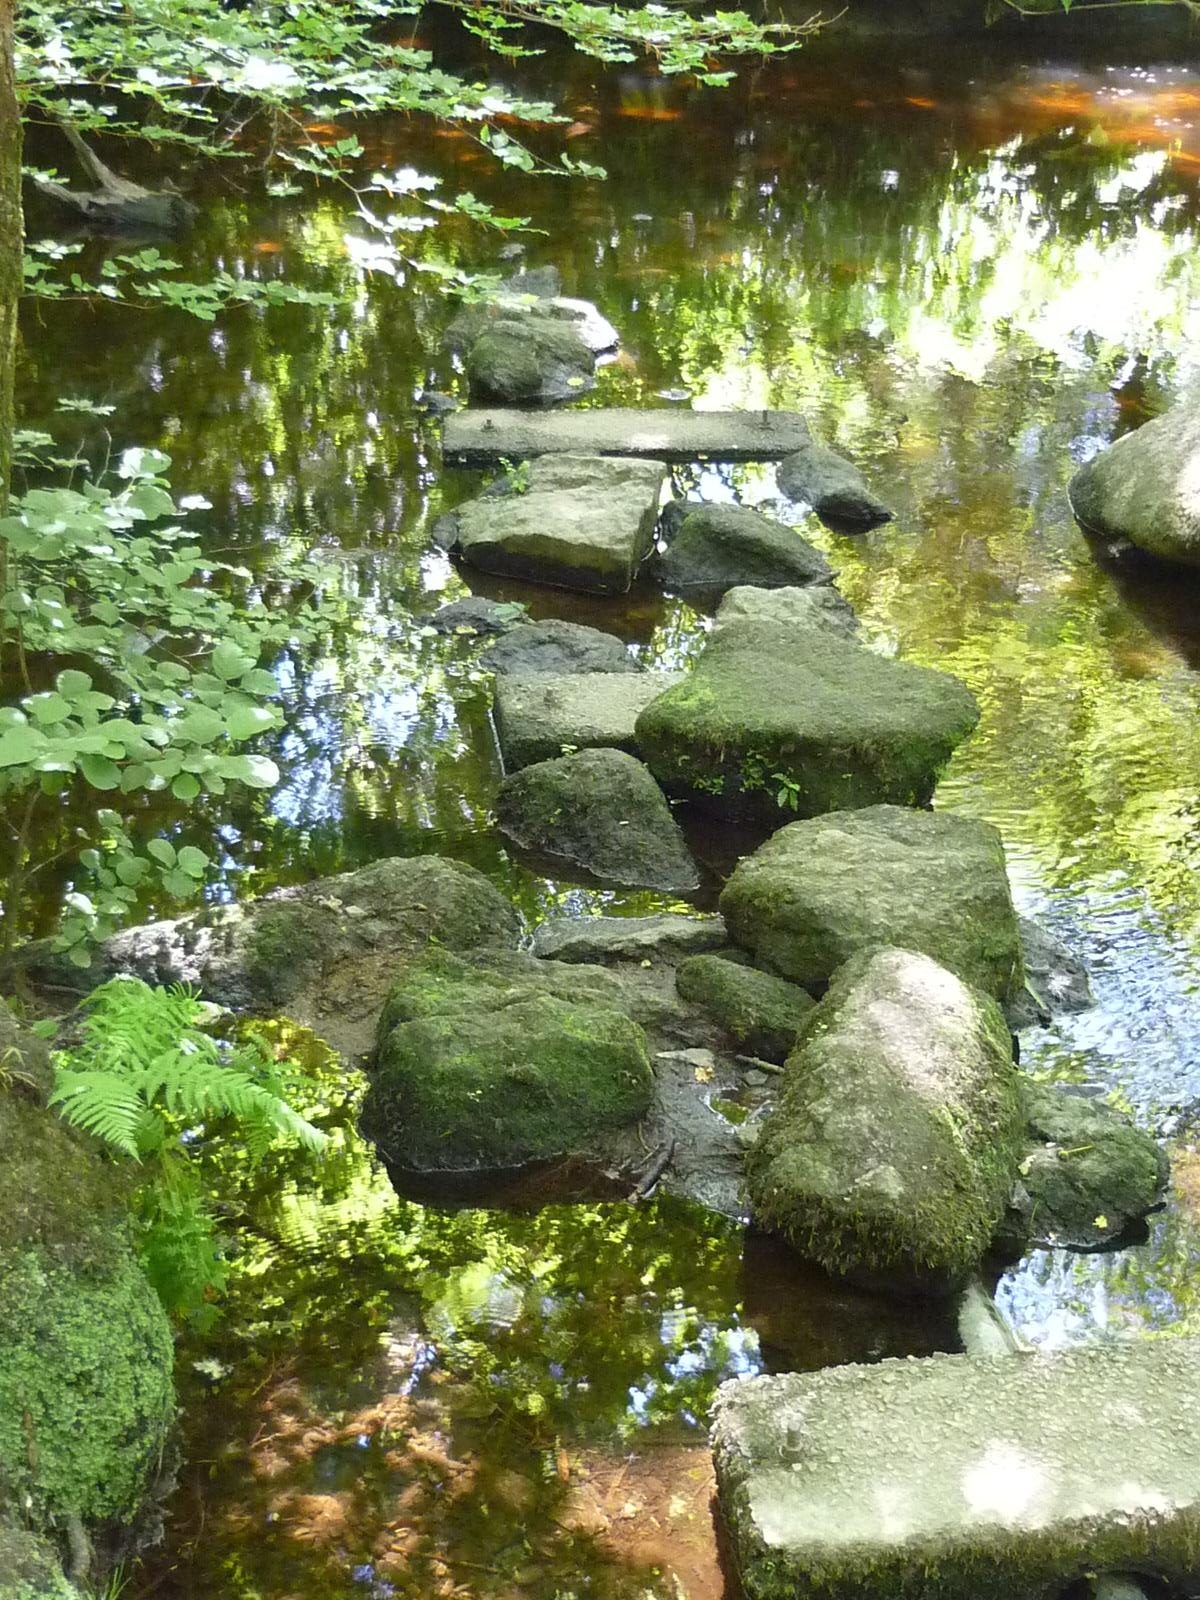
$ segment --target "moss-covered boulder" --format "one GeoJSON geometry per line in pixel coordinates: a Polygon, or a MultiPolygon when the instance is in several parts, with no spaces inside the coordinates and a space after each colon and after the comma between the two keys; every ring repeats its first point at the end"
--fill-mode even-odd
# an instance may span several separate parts
{"type": "Polygon", "coordinates": [[[739,864],[722,893],[720,904],[730,936],[766,967],[809,989],[820,990],[847,959],[862,949],[888,944],[925,952],[964,980],[1003,1002],[1021,991],[1023,982],[1019,937],[999,832],[988,824],[956,815],[879,806],[789,825],[739,864]]]}
{"type": "Polygon", "coordinates": [[[522,769],[505,780],[497,802],[501,830],[509,839],[546,862],[576,868],[603,883],[650,888],[672,893],[687,893],[698,887],[698,872],[665,798],[649,771],[629,754],[612,749],[589,749],[522,769]]]}
{"type": "Polygon", "coordinates": [[[1096,1249],[1112,1243],[1162,1201],[1169,1175],[1168,1159],[1156,1140],[1111,1104],[1070,1093],[1067,1089],[1021,1078],[1021,1097],[1028,1142],[1021,1164],[1017,1206],[1019,1230],[1031,1241],[1050,1246],[1096,1249]]]}
{"type": "Polygon", "coordinates": [[[772,1062],[782,1061],[792,1050],[798,1030],[815,1003],[805,990],[773,975],[717,955],[701,954],[683,962],[676,972],[676,986],[681,998],[707,1012],[736,1044],[749,1053],[772,1062]]]}
{"type": "Polygon", "coordinates": [[[80,1593],[66,1578],[57,1554],[52,1545],[24,1528],[0,1519],[0,1600],[82,1600],[80,1593]]]}
{"type": "Polygon", "coordinates": [[[1085,528],[1098,535],[1124,541],[1155,557],[1192,566],[1200,565],[1200,408],[1194,400],[1176,406],[1123,437],[1082,467],[1069,482],[1068,493],[1074,515],[1085,528]]]}
{"type": "Polygon", "coordinates": [[[544,404],[570,400],[584,394],[594,385],[595,355],[570,320],[531,313],[495,319],[472,343],[466,355],[465,365],[471,401],[507,404],[544,404]]]}
{"type": "Polygon", "coordinates": [[[748,620],[716,631],[685,680],[645,707],[637,719],[636,734],[644,759],[667,791],[694,799],[728,817],[775,827],[792,815],[809,816],[883,802],[917,806],[930,800],[940,773],[955,748],[975,727],[979,714],[975,699],[961,682],[943,673],[887,659],[826,631],[748,620]]]}
{"type": "Polygon", "coordinates": [[[656,575],[666,588],[681,593],[719,594],[736,585],[753,585],[764,588],[830,583],[834,572],[825,556],[792,528],[772,520],[749,508],[729,505],[701,505],[688,510],[656,565],[656,575]]]}
{"type": "Polygon", "coordinates": [[[1018,1171],[1024,1128],[1010,1034],[997,1005],[927,957],[912,951],[881,948],[848,961],[803,1025],[788,1059],[781,1094],[747,1160],[752,1211],[758,1224],[785,1237],[799,1253],[832,1273],[941,1293],[956,1286],[983,1258],[1004,1216],[1018,1171]]]}
{"type": "Polygon", "coordinates": [[[486,1178],[597,1151],[607,1138],[643,1117],[651,1102],[652,1076],[645,1035],[619,1006],[621,990],[615,978],[531,958],[511,958],[495,965],[433,955],[402,970],[383,1013],[362,1124],[394,1170],[410,1174],[486,1178]]]}
{"type": "Polygon", "coordinates": [[[160,1466],[174,1412],[172,1337],[164,1313],[130,1248],[122,1195],[108,1168],[82,1147],[53,1114],[14,1092],[0,1092],[0,1503],[19,1508],[24,1519],[38,1525],[97,1527],[131,1522],[142,1507],[160,1466]]]}

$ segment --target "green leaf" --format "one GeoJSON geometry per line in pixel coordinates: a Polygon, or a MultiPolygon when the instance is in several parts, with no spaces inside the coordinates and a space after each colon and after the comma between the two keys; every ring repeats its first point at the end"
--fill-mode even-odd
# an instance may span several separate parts
{"type": "Polygon", "coordinates": [[[120,770],[113,761],[104,755],[84,754],[79,757],[78,766],[88,783],[94,788],[104,791],[118,788],[121,780],[120,770]]]}
{"type": "Polygon", "coordinates": [[[173,868],[176,862],[176,852],[174,847],[166,840],[162,838],[152,838],[146,845],[147,854],[166,868],[173,868]]]}
{"type": "Polygon", "coordinates": [[[28,726],[11,727],[0,736],[0,769],[30,764],[46,750],[45,737],[28,726]]]}
{"type": "Polygon", "coordinates": [[[204,852],[193,846],[184,846],[179,850],[177,859],[179,868],[191,878],[201,879],[205,876],[209,863],[209,858],[204,852]]]}
{"type": "Polygon", "coordinates": [[[243,783],[254,789],[271,789],[279,782],[280,774],[277,765],[267,758],[255,755],[239,755],[226,758],[221,763],[220,772],[226,778],[243,783]]]}
{"type": "Polygon", "coordinates": [[[91,676],[85,672],[72,669],[65,669],[56,676],[55,685],[59,693],[68,699],[72,699],[91,690],[93,681],[91,676]]]}
{"type": "Polygon", "coordinates": [[[196,884],[192,876],[178,869],[164,871],[161,878],[162,885],[166,892],[176,899],[183,900],[189,899],[195,892],[196,884]]]}
{"type": "Polygon", "coordinates": [[[210,661],[212,671],[227,682],[238,678],[256,666],[256,659],[231,642],[223,641],[214,648],[210,661]]]}
{"type": "Polygon", "coordinates": [[[247,739],[275,725],[278,719],[277,713],[272,709],[247,703],[232,706],[227,717],[227,726],[230,737],[239,740],[247,739]]]}
{"type": "Polygon", "coordinates": [[[201,744],[208,744],[226,734],[226,721],[217,712],[207,707],[197,706],[176,720],[174,730],[178,736],[186,741],[201,744]]]}
{"type": "Polygon", "coordinates": [[[186,803],[194,800],[200,795],[202,786],[197,778],[189,772],[182,772],[172,782],[170,787],[173,795],[178,799],[186,803]]]}

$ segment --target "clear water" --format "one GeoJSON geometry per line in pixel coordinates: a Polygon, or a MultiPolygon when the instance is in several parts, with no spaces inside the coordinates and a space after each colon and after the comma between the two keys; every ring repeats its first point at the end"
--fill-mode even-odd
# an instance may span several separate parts
{"type": "MultiPolygon", "coordinates": [[[[1196,384],[1200,345],[1200,74],[1150,26],[1107,42],[1083,21],[1065,29],[937,42],[836,36],[718,97],[566,60],[533,64],[573,114],[572,150],[609,167],[607,184],[549,184],[493,171],[461,137],[384,123],[357,129],[373,164],[416,165],[537,221],[529,259],[552,262],[623,331],[622,356],[604,371],[594,402],[794,407],[862,466],[899,513],[896,523],[851,541],[809,524],[877,645],[960,674],[985,711],[937,799],[1002,827],[1018,900],[1085,955],[1100,1005],[1023,1041],[1024,1065],[1112,1089],[1173,1144],[1177,1189],[1145,1245],[1106,1257],[1037,1253],[1000,1281],[999,1302],[1024,1336],[1043,1344],[1193,1325],[1197,1281],[1192,1107],[1200,1098],[1200,576],[1116,562],[1072,524],[1063,489],[1074,466],[1196,384]]],[[[282,1162],[252,1176],[211,1157],[244,1242],[227,1319],[184,1347],[186,1458],[164,1548],[135,1580],[136,1596],[605,1596],[722,1594],[707,1500],[706,1403],[728,1375],[954,1347],[941,1314],[875,1302],[805,1274],[764,1240],[675,1204],[442,1214],[398,1202],[352,1128],[354,1085],[318,1061],[313,1102],[340,1132],[337,1158],[319,1170],[282,1162]]],[[[212,327],[165,314],[58,307],[28,316],[23,420],[64,431],[50,407],[60,393],[116,403],[115,441],[166,448],[179,493],[205,495],[204,537],[253,567],[281,545],[344,553],[344,626],[328,654],[279,662],[289,724],[269,748],[286,772],[281,789],[186,823],[186,837],[220,847],[223,895],[346,868],[391,852],[445,851],[494,874],[533,921],[552,908],[605,901],[645,910],[652,897],[604,895],[537,878],[507,858],[488,819],[499,776],[484,683],[463,643],[428,636],[422,615],[472,587],[618,632],[647,662],[676,663],[697,645],[704,618],[646,588],[606,603],[460,573],[428,546],[428,524],[479,480],[440,468],[437,430],[413,405],[420,390],[458,386],[437,338],[447,312],[416,276],[363,272],[345,243],[359,225],[333,190],[272,202],[241,170],[205,177],[203,220],[184,251],[195,277],[218,266],[343,290],[337,309],[234,313],[212,327]]],[[[771,469],[683,471],[680,486],[757,505],[775,497],[771,469]]],[[[494,267],[498,245],[465,230],[447,245],[464,266],[494,267]]]]}

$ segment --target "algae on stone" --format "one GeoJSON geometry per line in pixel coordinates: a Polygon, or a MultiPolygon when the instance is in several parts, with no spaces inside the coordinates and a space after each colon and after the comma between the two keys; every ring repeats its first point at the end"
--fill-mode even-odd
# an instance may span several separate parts
{"type": "Polygon", "coordinates": [[[924,952],[973,985],[1003,1002],[1021,991],[1024,983],[1018,931],[999,832],[989,824],[957,815],[879,805],[788,825],[738,865],[722,893],[720,905],[733,941],[751,951],[759,963],[805,987],[818,990],[852,954],[874,945],[893,945],[924,952]]]}
{"type": "Polygon", "coordinates": [[[702,954],[685,961],[676,972],[676,985],[681,998],[708,1013],[737,1044],[749,1053],[773,1062],[783,1060],[794,1046],[798,1030],[815,1003],[810,995],[800,987],[770,974],[719,956],[702,954]]]}
{"type": "Polygon", "coordinates": [[[57,1555],[50,1544],[24,1528],[5,1521],[0,1515],[0,1600],[83,1600],[79,1590],[66,1578],[57,1555]]]}
{"type": "Polygon", "coordinates": [[[619,986],[604,972],[589,975],[532,958],[508,960],[491,971],[485,962],[468,963],[444,954],[409,966],[400,974],[382,1018],[362,1125],[392,1165],[410,1172],[499,1172],[591,1152],[604,1137],[642,1118],[651,1103],[652,1075],[644,1033],[618,1006],[619,986]]]}
{"type": "Polygon", "coordinates": [[[526,767],[505,779],[497,802],[500,830],[518,845],[542,857],[577,867],[604,883],[650,888],[669,893],[689,893],[699,885],[698,873],[683,836],[660,789],[647,769],[630,755],[612,749],[589,749],[526,767]]]}
{"type": "Polygon", "coordinates": [[[811,627],[849,639],[855,639],[859,630],[858,620],[848,601],[831,584],[823,583],[800,587],[790,586],[771,588],[738,585],[727,590],[715,614],[713,633],[746,621],[761,621],[783,626],[811,627]]]}
{"type": "Polygon", "coordinates": [[[140,1511],[159,1466],[174,1414],[172,1337],[164,1312],[132,1252],[119,1181],[50,1112],[16,1094],[0,1091],[0,1500],[18,1507],[36,1525],[127,1523],[140,1511]]]}
{"type": "Polygon", "coordinates": [[[938,776],[956,747],[975,727],[980,712],[972,695],[958,680],[937,671],[887,659],[826,631],[750,620],[717,630],[684,680],[645,708],[637,719],[636,736],[646,762],[667,791],[697,800],[729,817],[777,826],[793,815],[808,816],[883,802],[917,806],[931,799],[938,776]]]}
{"type": "Polygon", "coordinates": [[[1016,1179],[1024,1129],[1010,1035],[998,1006],[921,953],[887,948],[862,953],[847,963],[802,1025],[787,1063],[779,1102],[766,1116],[759,1139],[748,1155],[747,1171],[753,1213],[759,1225],[784,1236],[800,1254],[836,1274],[944,1293],[962,1280],[983,1259],[1004,1215],[1016,1179]]]}

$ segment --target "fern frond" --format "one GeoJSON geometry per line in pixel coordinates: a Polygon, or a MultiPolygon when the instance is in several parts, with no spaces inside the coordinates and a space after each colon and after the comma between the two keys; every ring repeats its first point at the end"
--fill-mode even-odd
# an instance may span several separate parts
{"type": "Polygon", "coordinates": [[[59,1067],[50,1100],[65,1121],[94,1135],[110,1146],[136,1160],[141,1154],[139,1139],[148,1110],[136,1083],[109,1072],[94,1070],[74,1071],[59,1067]]]}

